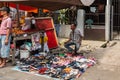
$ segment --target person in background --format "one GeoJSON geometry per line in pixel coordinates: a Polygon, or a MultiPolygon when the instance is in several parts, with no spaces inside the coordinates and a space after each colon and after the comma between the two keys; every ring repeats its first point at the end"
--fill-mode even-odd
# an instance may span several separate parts
{"type": "Polygon", "coordinates": [[[35,17],[35,13],[33,12],[30,13],[31,21],[31,29],[35,29],[36,28],[35,24],[36,25],[35,17]]]}
{"type": "Polygon", "coordinates": [[[27,15],[27,17],[25,17],[24,25],[23,23],[22,25],[22,30],[27,30],[31,29],[31,17],[29,12],[27,15]]]}
{"type": "Polygon", "coordinates": [[[35,23],[36,23],[35,18],[35,13],[31,12],[30,12],[26,15],[28,16],[24,18],[24,24],[20,25],[22,26],[22,30],[24,30],[35,29],[36,28],[35,23]]]}
{"type": "Polygon", "coordinates": [[[69,52],[73,52],[74,50],[74,49],[70,47],[73,45],[75,45],[75,51],[78,51],[80,47],[83,37],[81,34],[80,30],[78,29],[76,29],[76,24],[71,24],[71,28],[72,32],[71,30],[69,40],[64,43],[64,47],[68,49],[69,52]]]}
{"type": "Polygon", "coordinates": [[[20,19],[20,26],[23,26],[25,23],[25,16],[21,16],[20,19]]]}
{"type": "Polygon", "coordinates": [[[1,15],[3,16],[2,21],[0,27],[0,68],[4,67],[6,64],[6,60],[9,56],[10,51],[10,47],[11,35],[12,21],[12,20],[9,15],[10,11],[10,8],[8,7],[4,7],[0,8],[1,15]]]}

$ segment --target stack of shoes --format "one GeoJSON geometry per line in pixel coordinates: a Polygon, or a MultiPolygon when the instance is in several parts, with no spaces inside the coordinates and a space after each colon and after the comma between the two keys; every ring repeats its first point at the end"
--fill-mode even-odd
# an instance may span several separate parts
{"type": "Polygon", "coordinates": [[[85,70],[91,66],[93,66],[95,64],[95,60],[91,58],[90,59],[86,59],[85,57],[78,55],[74,55],[74,56],[70,53],[67,52],[67,53],[63,51],[60,52],[59,50],[59,52],[49,53],[45,55],[37,54],[35,54],[26,59],[21,59],[19,63],[19,69],[23,71],[32,72],[43,75],[47,75],[54,78],[60,78],[58,79],[68,80],[76,78],[79,78],[80,75],[85,72],[85,70]]]}
{"type": "Polygon", "coordinates": [[[18,67],[23,71],[25,71],[29,72],[30,66],[28,65],[22,65],[18,67]]]}
{"type": "Polygon", "coordinates": [[[46,72],[48,68],[40,68],[39,70],[39,74],[45,74],[45,72],[46,72]]]}

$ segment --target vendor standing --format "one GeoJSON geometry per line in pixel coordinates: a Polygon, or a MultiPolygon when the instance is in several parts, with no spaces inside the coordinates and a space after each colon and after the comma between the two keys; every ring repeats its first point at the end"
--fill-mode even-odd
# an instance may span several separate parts
{"type": "Polygon", "coordinates": [[[64,45],[65,47],[66,48],[67,48],[69,52],[70,52],[74,51],[74,49],[70,47],[73,45],[75,45],[75,51],[75,52],[79,50],[82,40],[83,36],[81,34],[80,30],[76,28],[76,24],[71,24],[71,28],[72,32],[71,30],[70,35],[68,42],[67,40],[64,45]]]}
{"type": "Polygon", "coordinates": [[[12,21],[9,15],[10,11],[10,8],[8,7],[2,7],[1,9],[0,7],[0,11],[2,16],[2,21],[0,27],[0,68],[5,67],[6,63],[6,60],[9,56],[10,50],[10,46],[11,34],[11,30],[12,26],[10,25],[12,25],[12,21]]]}

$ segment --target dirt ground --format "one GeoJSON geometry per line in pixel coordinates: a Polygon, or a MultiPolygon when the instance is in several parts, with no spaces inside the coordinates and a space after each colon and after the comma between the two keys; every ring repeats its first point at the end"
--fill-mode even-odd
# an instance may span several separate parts
{"type": "MultiPolygon", "coordinates": [[[[81,47],[80,52],[83,53],[84,56],[89,57],[95,57],[97,62],[95,66],[91,67],[88,69],[87,69],[85,73],[83,73],[79,79],[75,79],[78,80],[120,80],[120,52],[120,41],[113,41],[110,43],[117,42],[117,44],[113,45],[115,46],[104,48],[100,48],[101,45],[105,43],[106,42],[98,41],[90,41],[84,40],[81,47]]],[[[38,76],[31,74],[21,72],[13,70],[12,71],[13,66],[11,66],[11,62],[8,67],[2,68],[0,70],[0,80],[56,80],[51,78],[44,76],[46,77],[42,76],[38,76]]],[[[60,43],[58,43],[62,46],[65,40],[66,39],[59,39],[60,43]]]]}

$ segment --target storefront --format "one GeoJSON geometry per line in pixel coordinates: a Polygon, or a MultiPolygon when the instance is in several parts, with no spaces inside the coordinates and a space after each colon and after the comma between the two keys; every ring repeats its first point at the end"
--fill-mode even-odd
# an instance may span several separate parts
{"type": "Polygon", "coordinates": [[[84,25],[85,23],[84,30],[85,39],[92,40],[103,40],[104,42],[105,38],[105,13],[106,1],[105,0],[103,1],[99,0],[95,0],[93,4],[89,6],[81,6],[80,8],[84,10],[85,10],[85,18],[84,25]]]}
{"type": "Polygon", "coordinates": [[[99,0],[95,0],[95,2],[90,6],[83,6],[79,7],[83,9],[84,11],[85,9],[85,39],[98,40],[108,40],[106,41],[113,40],[120,40],[120,33],[119,14],[120,13],[119,10],[119,2],[120,4],[119,0],[105,0],[103,1],[99,0]]]}
{"type": "MultiPolygon", "coordinates": [[[[107,40],[120,40],[120,26],[119,22],[120,18],[120,15],[119,6],[120,8],[119,4],[120,4],[119,0],[107,0],[103,1],[99,0],[96,0],[94,4],[88,8],[85,9],[85,10],[87,9],[88,12],[86,14],[85,19],[89,19],[89,18],[93,20],[93,27],[95,24],[98,29],[99,27],[97,26],[99,26],[105,29],[105,30],[106,31],[101,33],[100,31],[100,35],[104,35],[106,41],[107,40]]],[[[96,36],[99,36],[97,33],[96,36]]],[[[94,33],[93,35],[95,36],[94,33]]]]}
{"type": "Polygon", "coordinates": [[[120,8],[119,4],[120,6],[120,1],[118,0],[112,0],[112,5],[113,9],[112,7],[113,11],[113,15],[112,13],[113,19],[112,18],[113,22],[113,39],[118,40],[120,40],[120,10],[119,12],[120,8]]]}

